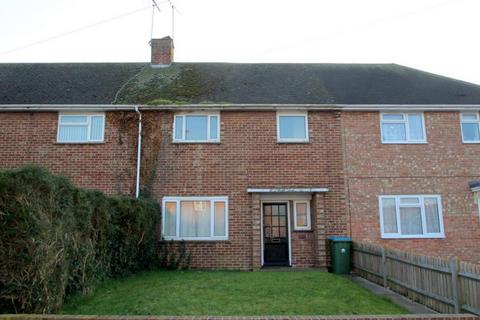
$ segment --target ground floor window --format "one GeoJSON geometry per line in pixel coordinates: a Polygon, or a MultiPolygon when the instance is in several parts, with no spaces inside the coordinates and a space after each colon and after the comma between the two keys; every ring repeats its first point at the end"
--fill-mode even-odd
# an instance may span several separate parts
{"type": "Polygon", "coordinates": [[[228,197],[164,197],[162,204],[162,235],[167,240],[228,240],[228,197]]]}
{"type": "Polygon", "coordinates": [[[382,238],[435,238],[444,237],[444,233],[442,213],[441,200],[440,196],[436,195],[386,195],[379,197],[380,214],[381,230],[382,238]]]}
{"type": "Polygon", "coordinates": [[[297,230],[309,230],[311,229],[311,225],[310,210],[309,201],[294,201],[294,229],[297,230]]]}

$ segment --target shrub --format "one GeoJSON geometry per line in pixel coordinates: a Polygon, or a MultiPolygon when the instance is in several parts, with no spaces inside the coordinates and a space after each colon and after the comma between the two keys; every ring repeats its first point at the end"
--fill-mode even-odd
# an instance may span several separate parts
{"type": "Polygon", "coordinates": [[[46,169],[34,166],[29,166],[14,170],[5,170],[0,172],[0,313],[11,312],[50,313],[58,310],[67,295],[80,292],[87,293],[93,289],[96,282],[104,278],[126,275],[158,265],[159,261],[157,249],[159,211],[156,203],[145,200],[136,200],[124,197],[107,197],[98,191],[88,191],[74,187],[67,179],[50,174],[46,169]]]}

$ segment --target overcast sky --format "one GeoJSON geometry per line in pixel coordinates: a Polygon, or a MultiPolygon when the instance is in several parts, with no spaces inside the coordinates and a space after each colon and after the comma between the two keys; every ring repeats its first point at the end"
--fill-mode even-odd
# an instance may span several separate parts
{"type": "MultiPolygon", "coordinates": [[[[480,84],[480,0],[353,0],[173,0],[179,11],[175,17],[175,61],[245,62],[396,63],[480,84]]],[[[152,11],[149,0],[0,0],[0,62],[120,62],[149,61],[149,45],[152,11]]],[[[171,34],[171,12],[167,0],[157,0],[162,12],[155,12],[154,38],[171,34]]]]}

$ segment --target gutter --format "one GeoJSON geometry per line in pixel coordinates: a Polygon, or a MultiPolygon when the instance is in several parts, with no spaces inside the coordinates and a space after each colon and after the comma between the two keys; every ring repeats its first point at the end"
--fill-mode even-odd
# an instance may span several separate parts
{"type": "Polygon", "coordinates": [[[186,111],[213,110],[250,111],[273,110],[313,110],[320,111],[324,110],[347,111],[377,111],[400,110],[423,111],[476,111],[480,110],[480,104],[395,104],[242,104],[214,103],[212,104],[181,104],[159,105],[124,105],[102,104],[26,104],[0,104],[0,112],[5,111],[99,111],[128,111],[134,108],[140,108],[143,110],[180,110],[186,111]]]}
{"type": "Polygon", "coordinates": [[[135,111],[138,115],[138,135],[137,142],[138,140],[137,150],[137,154],[136,175],[136,182],[135,197],[139,199],[140,189],[140,184],[141,154],[142,133],[142,115],[140,111],[139,110],[138,106],[135,106],[135,111]]]}

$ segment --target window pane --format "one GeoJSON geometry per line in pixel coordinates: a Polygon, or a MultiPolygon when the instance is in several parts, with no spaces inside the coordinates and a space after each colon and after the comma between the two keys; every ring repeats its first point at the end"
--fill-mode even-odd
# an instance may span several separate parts
{"type": "Polygon", "coordinates": [[[403,114],[383,114],[382,117],[385,120],[398,120],[403,121],[404,119],[404,118],[403,114]]]}
{"type": "Polygon", "coordinates": [[[85,125],[61,125],[59,129],[59,141],[62,142],[82,142],[87,141],[87,131],[88,127],[85,125]]]}
{"type": "Polygon", "coordinates": [[[208,116],[186,116],[186,135],[185,140],[207,140],[208,116]]]}
{"type": "Polygon", "coordinates": [[[426,228],[428,233],[440,233],[440,229],[439,212],[437,200],[436,198],[425,198],[424,202],[425,206],[426,224],[426,228]]]}
{"type": "Polygon", "coordinates": [[[480,139],[479,126],[477,123],[462,123],[462,128],[463,140],[466,141],[479,141],[480,139]]]}
{"type": "Polygon", "coordinates": [[[384,233],[398,233],[397,224],[396,209],[395,198],[384,198],[383,200],[382,198],[382,203],[383,221],[384,233]]]}
{"type": "Polygon", "coordinates": [[[214,236],[225,236],[226,234],[226,229],[225,208],[225,202],[215,202],[214,211],[214,236]]]}
{"type": "Polygon", "coordinates": [[[406,137],[405,124],[401,123],[382,123],[382,128],[383,140],[386,141],[406,141],[406,137]]]}
{"type": "Polygon", "coordinates": [[[210,226],[210,201],[181,201],[180,224],[180,237],[210,237],[211,233],[210,226]]]}
{"type": "Polygon", "coordinates": [[[103,140],[104,124],[104,117],[102,116],[92,116],[91,118],[91,122],[90,139],[94,141],[99,141],[103,140]]]}
{"type": "Polygon", "coordinates": [[[421,215],[421,209],[417,207],[400,207],[400,214],[401,230],[403,235],[422,235],[423,233],[421,215]]]}
{"type": "Polygon", "coordinates": [[[308,226],[307,215],[307,204],[305,203],[296,203],[296,212],[297,216],[296,218],[297,223],[297,227],[306,227],[308,226]]]}
{"type": "Polygon", "coordinates": [[[165,222],[164,231],[164,235],[167,236],[175,236],[176,234],[176,202],[166,202],[165,205],[165,215],[164,224],[165,222]]]}
{"type": "Polygon", "coordinates": [[[475,113],[463,113],[462,116],[462,120],[472,121],[476,121],[477,119],[477,114],[475,113]]]}
{"type": "Polygon", "coordinates": [[[181,116],[176,116],[175,119],[175,139],[180,140],[182,139],[183,129],[183,117],[181,116]]]}
{"type": "Polygon", "coordinates": [[[415,197],[416,198],[410,197],[404,197],[400,198],[400,203],[403,204],[419,204],[420,202],[419,198],[415,197]]]}
{"type": "Polygon", "coordinates": [[[62,115],[61,118],[61,123],[79,123],[86,124],[87,122],[87,116],[72,116],[62,115]]]}
{"type": "Polygon", "coordinates": [[[211,116],[210,119],[210,139],[217,139],[218,137],[218,117],[216,116],[211,116]]]}
{"type": "Polygon", "coordinates": [[[305,116],[279,116],[280,134],[280,138],[285,139],[305,139],[306,137],[305,116]]]}
{"type": "Polygon", "coordinates": [[[408,117],[409,129],[410,139],[415,140],[424,140],[423,127],[422,115],[420,114],[409,114],[408,117]]]}

